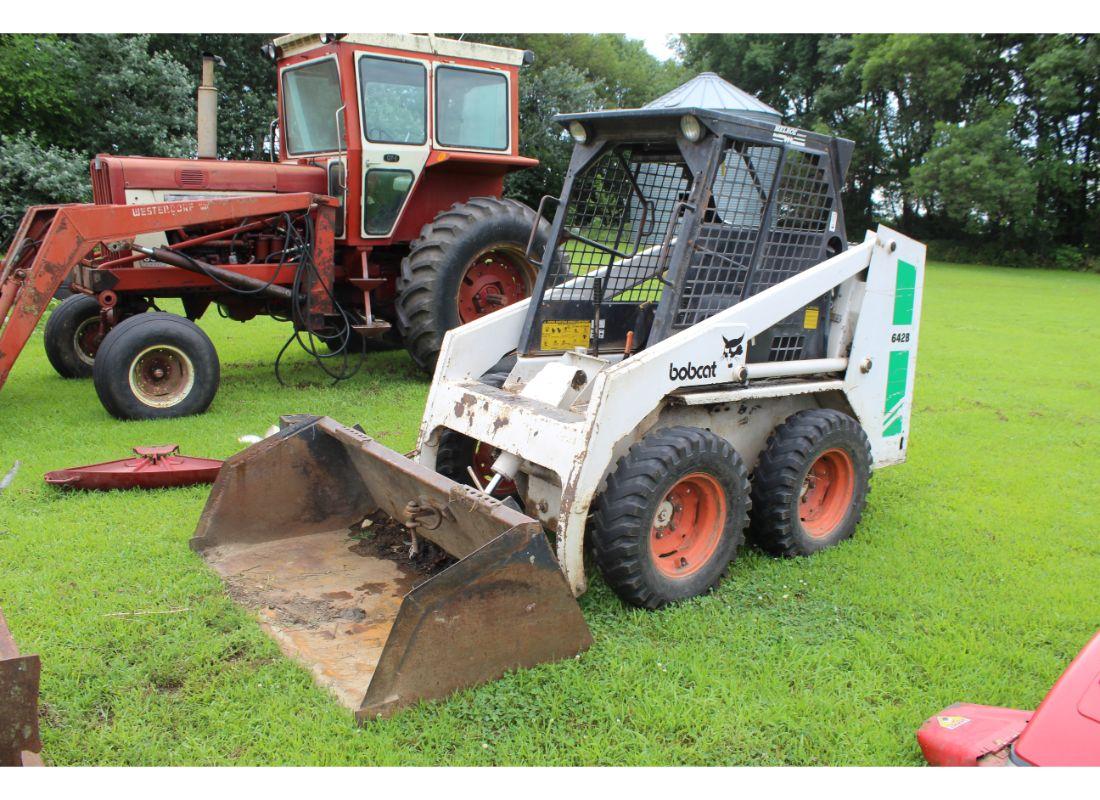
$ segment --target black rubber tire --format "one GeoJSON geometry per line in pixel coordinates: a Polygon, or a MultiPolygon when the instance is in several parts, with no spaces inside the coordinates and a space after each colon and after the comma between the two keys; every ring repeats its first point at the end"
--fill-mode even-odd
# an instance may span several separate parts
{"type": "MultiPolygon", "coordinates": [[[[523,252],[537,214],[525,205],[513,200],[488,197],[475,197],[464,203],[456,203],[422,228],[419,237],[412,242],[409,254],[403,259],[397,285],[396,313],[398,329],[413,360],[424,371],[432,373],[446,332],[460,324],[457,296],[460,282],[471,262],[478,254],[495,245],[509,245],[523,252]]],[[[534,252],[541,252],[549,231],[549,225],[541,219],[534,252]]],[[[531,274],[531,289],[537,269],[533,268],[531,274]]]]}
{"type": "Polygon", "coordinates": [[[750,502],[747,470],[742,460],[727,440],[707,430],[677,425],[648,434],[620,459],[594,504],[590,534],[591,549],[603,578],[624,602],[641,608],[653,609],[703,594],[713,589],[726,573],[744,540],[750,502]],[[695,472],[704,472],[715,478],[725,493],[727,513],[721,538],[713,554],[697,572],[683,578],[671,578],[659,573],[650,554],[650,531],[659,507],[669,490],[683,477],[695,472]]]}
{"type": "MultiPolygon", "coordinates": [[[[436,472],[462,485],[474,485],[466,468],[473,465],[473,458],[478,442],[462,433],[447,429],[442,432],[436,458],[436,472]]],[[[497,388],[502,387],[508,376],[508,372],[491,372],[481,377],[481,382],[497,388]]],[[[508,493],[493,493],[502,499],[510,495],[508,493]]]]}
{"type": "Polygon", "coordinates": [[[813,409],[794,413],[772,433],[752,475],[752,512],[750,518],[750,540],[764,551],[774,555],[790,557],[808,555],[834,545],[852,536],[861,518],[870,489],[871,461],[870,443],[861,425],[849,415],[833,409],[813,409]],[[846,513],[827,535],[813,537],[805,531],[799,512],[803,487],[808,471],[822,453],[833,448],[840,448],[847,452],[853,468],[853,494],[846,513]]]}
{"type": "Polygon", "coordinates": [[[76,343],[76,336],[82,324],[98,320],[100,313],[100,306],[95,297],[82,294],[69,294],[51,313],[46,323],[43,334],[45,351],[49,362],[60,376],[67,379],[91,378],[93,369],[92,363],[84,359],[76,343]]]}
{"type": "Polygon", "coordinates": [[[217,393],[220,381],[220,364],[213,343],[197,325],[183,317],[163,312],[153,312],[130,317],[114,327],[103,340],[96,358],[93,373],[94,384],[102,405],[113,417],[130,420],[176,418],[205,412],[217,393]],[[144,350],[156,346],[169,346],[181,353],[190,361],[194,378],[186,392],[173,404],[161,407],[144,402],[131,386],[130,372],[135,360],[144,350]]]}

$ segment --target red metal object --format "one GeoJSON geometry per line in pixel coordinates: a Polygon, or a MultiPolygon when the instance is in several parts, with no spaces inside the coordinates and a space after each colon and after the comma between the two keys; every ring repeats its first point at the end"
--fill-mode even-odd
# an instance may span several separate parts
{"type": "Polygon", "coordinates": [[[219,460],[178,455],[179,445],[133,447],[136,457],[47,472],[44,478],[47,483],[67,488],[93,490],[170,488],[214,482],[223,463],[219,460]]]}
{"type": "Polygon", "coordinates": [[[524,299],[530,294],[534,278],[533,272],[522,264],[522,257],[499,249],[494,249],[480,255],[473,259],[460,284],[458,294],[459,316],[462,323],[467,323],[506,306],[524,299]]]}
{"type": "Polygon", "coordinates": [[[710,560],[719,544],[726,521],[727,509],[725,495],[717,480],[708,474],[699,472],[686,475],[669,490],[658,506],[650,536],[650,555],[657,570],[669,578],[683,578],[694,574],[710,560]]]}
{"type": "Polygon", "coordinates": [[[1063,673],[1034,712],[969,704],[954,704],[925,721],[916,737],[929,764],[940,766],[997,766],[1011,764],[1042,766],[1100,766],[1100,633],[1097,633],[1063,673]]]}
{"type": "Polygon", "coordinates": [[[11,766],[42,766],[42,761],[38,754],[41,749],[38,718],[38,704],[40,664],[38,655],[21,655],[4,617],[0,611],[0,767],[11,766]]]}
{"type": "Polygon", "coordinates": [[[1030,719],[1031,712],[997,707],[960,703],[946,708],[927,720],[918,731],[917,738],[925,758],[931,764],[939,766],[1002,766],[1007,759],[1010,746],[1015,741],[1030,719]]]}
{"type": "MultiPolygon", "coordinates": [[[[304,211],[333,204],[332,198],[305,193],[195,200],[136,206],[114,205],[83,205],[37,206],[28,210],[13,240],[13,246],[0,274],[0,389],[4,383],[14,363],[57,288],[77,264],[92,256],[94,250],[113,243],[131,240],[136,236],[194,225],[228,223],[246,218],[304,211]]],[[[189,275],[211,287],[217,285],[210,278],[167,266],[162,270],[139,270],[128,268],[117,272],[158,272],[162,275],[171,274],[170,283],[178,283],[181,275],[189,275]]],[[[116,290],[117,281],[109,285],[89,286],[93,291],[116,290]]],[[[318,239],[331,234],[331,226],[319,226],[318,239]]],[[[293,270],[285,270],[284,281],[289,284],[293,278],[293,270]]],[[[99,269],[94,272],[110,274],[110,269],[99,269]]]]}

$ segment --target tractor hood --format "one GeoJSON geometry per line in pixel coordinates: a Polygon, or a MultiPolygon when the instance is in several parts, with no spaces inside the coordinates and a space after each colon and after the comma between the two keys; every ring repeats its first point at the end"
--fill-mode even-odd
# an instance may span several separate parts
{"type": "Polygon", "coordinates": [[[162,190],[178,192],[181,196],[170,199],[186,199],[187,193],[289,193],[306,192],[324,195],[327,191],[326,170],[318,166],[256,161],[226,161],[211,159],[182,159],[128,156],[97,155],[90,163],[94,202],[98,204],[127,204],[127,190],[162,190]]]}

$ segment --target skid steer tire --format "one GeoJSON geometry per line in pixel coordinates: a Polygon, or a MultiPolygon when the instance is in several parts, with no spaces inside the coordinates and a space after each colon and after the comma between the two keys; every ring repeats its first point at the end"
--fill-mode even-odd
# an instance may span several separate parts
{"type": "MultiPolygon", "coordinates": [[[[461,433],[449,429],[442,432],[436,458],[436,472],[458,483],[465,485],[474,485],[467,468],[472,466],[478,473],[483,485],[491,476],[489,469],[496,453],[487,446],[461,433]]],[[[508,372],[492,372],[481,377],[480,381],[490,386],[501,388],[508,377],[508,372]]],[[[516,487],[512,481],[502,480],[494,490],[493,496],[502,499],[515,495],[516,487]]]]}
{"type": "Polygon", "coordinates": [[[108,333],[98,351],[93,371],[94,385],[103,406],[113,417],[130,420],[175,418],[202,413],[210,406],[220,384],[220,366],[216,351],[208,336],[194,322],[163,311],[138,315],[124,320],[108,333]]]}
{"type": "Polygon", "coordinates": [[[860,520],[870,488],[871,462],[870,444],[861,425],[849,415],[830,409],[813,409],[793,414],[771,434],[752,476],[752,510],[750,524],[750,541],[768,553],[787,557],[809,555],[851,537],[860,520]]]}
{"type": "MultiPolygon", "coordinates": [[[[398,329],[413,360],[424,371],[432,374],[446,331],[531,295],[538,269],[523,256],[536,216],[533,210],[518,201],[488,197],[475,197],[464,203],[456,203],[422,228],[402,263],[397,285],[396,313],[398,329]]],[[[550,226],[540,219],[533,252],[542,252],[550,226]]]]}
{"type": "Polygon", "coordinates": [[[596,563],[605,580],[622,600],[634,606],[652,609],[706,593],[718,585],[743,542],[749,507],[749,486],[745,464],[727,440],[707,430],[678,425],[649,434],[629,449],[608,478],[606,488],[595,500],[590,540],[596,563]]]}
{"type": "Polygon", "coordinates": [[[99,337],[100,306],[95,297],[82,294],[70,294],[51,313],[46,323],[43,336],[46,355],[51,365],[62,378],[79,379],[91,377],[96,353],[103,337],[99,337]]]}

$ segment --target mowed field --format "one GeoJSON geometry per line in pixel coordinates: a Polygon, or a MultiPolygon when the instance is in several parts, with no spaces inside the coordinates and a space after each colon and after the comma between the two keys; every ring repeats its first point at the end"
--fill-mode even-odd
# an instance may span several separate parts
{"type": "Polygon", "coordinates": [[[288,328],[266,320],[241,325],[211,315],[201,323],[221,350],[223,384],[209,414],[159,423],[121,423],[101,409],[90,381],[63,381],[49,368],[36,333],[0,396],[0,475],[18,458],[23,468],[0,500],[0,603],[24,650],[41,654],[44,755],[48,764],[572,764],[919,764],[915,730],[925,718],[955,700],[1032,708],[1100,623],[1100,275],[936,264],[927,272],[909,463],[876,474],[865,520],[853,541],[809,559],[776,560],[745,550],[715,594],[652,614],[625,607],[596,579],[581,604],[596,640],[592,649],[573,661],[546,665],[361,728],[229,600],[215,575],[186,546],[206,496],[205,488],[104,494],[63,493],[41,483],[47,470],[125,456],[134,444],[179,443],[185,453],[225,458],[241,448],[237,436],[262,433],[283,412],[328,414],[402,451],[412,448],[428,384],[402,351],[373,355],[359,376],[334,388],[325,386],[302,352],[290,350],[288,389],[276,384],[271,364],[288,328]]]}

